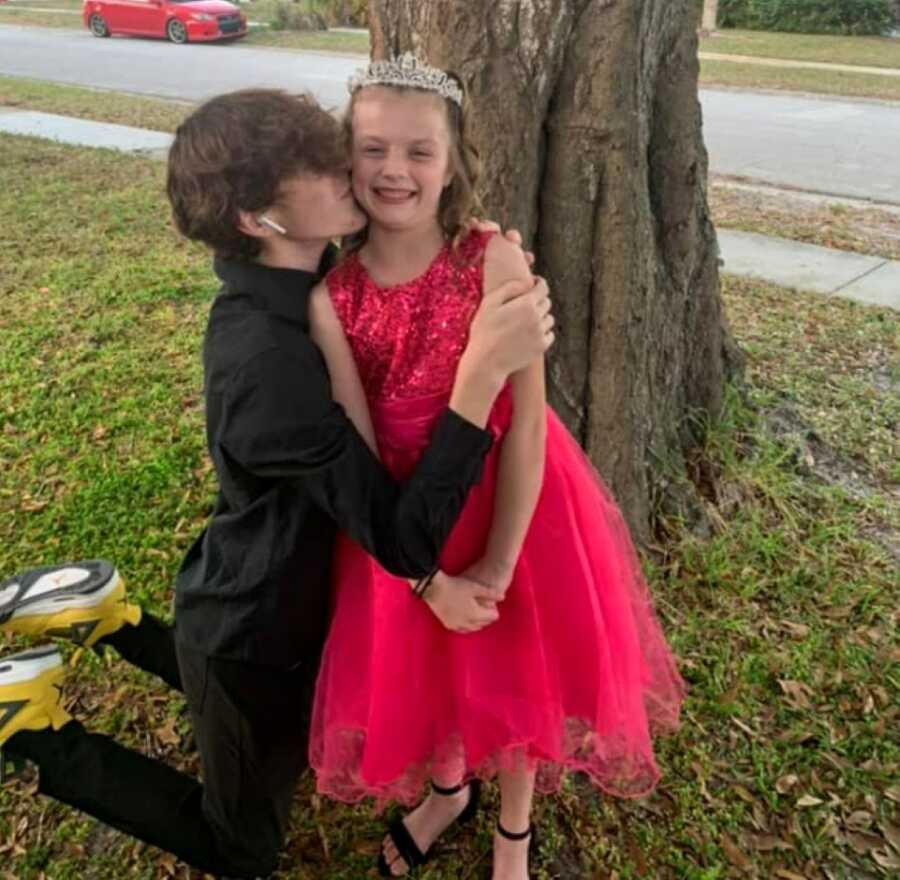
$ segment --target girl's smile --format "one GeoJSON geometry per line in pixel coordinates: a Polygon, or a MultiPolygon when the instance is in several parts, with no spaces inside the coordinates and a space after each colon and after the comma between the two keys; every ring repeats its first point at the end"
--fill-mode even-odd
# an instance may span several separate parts
{"type": "Polygon", "coordinates": [[[416,193],[414,190],[388,186],[377,186],[373,188],[373,192],[377,198],[390,204],[402,204],[412,199],[416,193]]]}
{"type": "Polygon", "coordinates": [[[404,229],[436,224],[441,195],[451,178],[449,147],[450,139],[444,105],[434,95],[373,87],[365,90],[356,100],[353,112],[353,188],[357,199],[374,223],[404,229]]]}

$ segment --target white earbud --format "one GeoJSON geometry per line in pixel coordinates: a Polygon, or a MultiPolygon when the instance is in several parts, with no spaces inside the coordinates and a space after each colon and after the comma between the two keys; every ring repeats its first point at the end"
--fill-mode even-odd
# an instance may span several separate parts
{"type": "Polygon", "coordinates": [[[257,222],[283,235],[287,235],[287,231],[283,226],[272,220],[265,215],[259,215],[257,218],[257,222]]]}

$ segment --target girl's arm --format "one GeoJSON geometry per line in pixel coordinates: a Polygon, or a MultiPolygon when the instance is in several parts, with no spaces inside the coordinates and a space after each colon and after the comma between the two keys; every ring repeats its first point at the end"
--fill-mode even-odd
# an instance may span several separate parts
{"type": "MultiPolygon", "coordinates": [[[[535,508],[543,481],[546,432],[546,414],[544,364],[542,356],[530,366],[512,375],[510,382],[513,401],[513,416],[501,450],[492,526],[483,559],[470,570],[473,577],[503,590],[508,586],[535,508]]],[[[488,244],[485,256],[484,290],[489,291],[511,279],[531,280],[531,274],[521,249],[499,236],[494,236],[488,244]]]]}
{"type": "MultiPolygon", "coordinates": [[[[367,402],[352,352],[330,298],[325,282],[320,282],[311,293],[309,316],[311,336],[324,354],[332,385],[332,396],[342,407],[377,458],[377,450],[373,428],[367,402]]],[[[426,601],[434,614],[448,630],[462,632],[475,631],[497,619],[498,614],[492,593],[484,590],[482,585],[447,576],[439,571],[434,579],[426,601]]],[[[417,583],[415,579],[408,581],[411,587],[417,583]]]]}
{"type": "Polygon", "coordinates": [[[374,454],[378,456],[375,437],[367,402],[351,349],[330,298],[326,284],[323,280],[313,290],[310,297],[310,334],[323,353],[331,380],[333,397],[343,408],[374,454]]]}

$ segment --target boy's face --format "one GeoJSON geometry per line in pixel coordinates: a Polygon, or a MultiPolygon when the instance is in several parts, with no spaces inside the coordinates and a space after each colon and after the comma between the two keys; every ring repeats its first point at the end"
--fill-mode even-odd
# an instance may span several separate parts
{"type": "Polygon", "coordinates": [[[335,239],[358,231],[366,225],[367,218],[354,199],[350,183],[349,173],[345,171],[322,175],[305,172],[282,181],[275,203],[264,213],[286,229],[286,239],[299,243],[335,239]]]}

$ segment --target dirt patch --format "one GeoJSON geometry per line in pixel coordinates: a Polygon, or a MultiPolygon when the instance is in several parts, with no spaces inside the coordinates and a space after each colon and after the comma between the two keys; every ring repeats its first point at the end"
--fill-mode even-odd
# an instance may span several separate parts
{"type": "MultiPolygon", "coordinates": [[[[876,497],[892,496],[900,504],[900,488],[881,485],[862,462],[852,461],[840,456],[802,417],[796,408],[785,402],[763,415],[763,419],[769,431],[788,450],[789,462],[797,472],[843,490],[849,496],[859,501],[867,501],[876,497]]],[[[886,524],[875,523],[863,526],[862,530],[870,539],[879,544],[896,560],[900,562],[900,534],[886,524]]]]}

